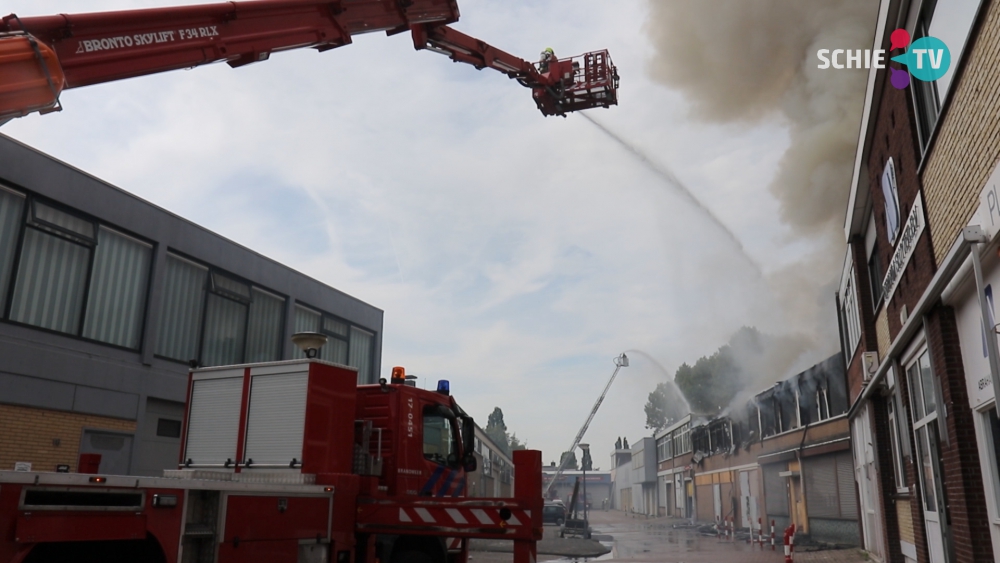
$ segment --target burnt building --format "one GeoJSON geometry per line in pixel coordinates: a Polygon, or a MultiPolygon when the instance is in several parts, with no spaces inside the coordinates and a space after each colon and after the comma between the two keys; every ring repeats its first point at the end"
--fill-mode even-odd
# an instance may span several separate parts
{"type": "Polygon", "coordinates": [[[755,395],[749,402],[724,416],[712,417],[691,415],[656,434],[660,513],[705,522],[732,521],[736,529],[769,529],[772,519],[779,530],[795,522],[800,534],[822,542],[856,545],[860,542],[847,413],[848,405],[843,358],[838,354],[755,395]]]}

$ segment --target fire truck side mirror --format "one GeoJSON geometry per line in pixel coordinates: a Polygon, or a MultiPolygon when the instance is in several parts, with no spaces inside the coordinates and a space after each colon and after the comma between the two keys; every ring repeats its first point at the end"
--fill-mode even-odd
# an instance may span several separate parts
{"type": "Polygon", "coordinates": [[[466,455],[463,463],[463,467],[466,473],[470,473],[476,471],[478,467],[477,462],[475,457],[471,452],[466,455]]]}
{"type": "Polygon", "coordinates": [[[461,415],[461,427],[463,447],[463,456],[462,463],[464,468],[467,473],[475,471],[477,467],[476,459],[474,455],[475,439],[475,424],[473,418],[466,414],[461,415]]]}

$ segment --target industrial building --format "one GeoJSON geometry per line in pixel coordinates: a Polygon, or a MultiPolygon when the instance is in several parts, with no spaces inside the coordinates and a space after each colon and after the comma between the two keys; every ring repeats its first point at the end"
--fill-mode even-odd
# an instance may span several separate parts
{"type": "MultiPolygon", "coordinates": [[[[842,357],[838,354],[753,396],[743,408],[736,408],[727,415],[715,417],[688,415],[655,434],[656,488],[657,510],[641,510],[649,515],[664,515],[710,523],[730,520],[738,530],[759,530],[762,524],[774,520],[779,530],[795,523],[799,535],[825,543],[859,545],[858,521],[847,411],[846,383],[842,357]]],[[[638,445],[634,453],[646,448],[638,445]]]]}
{"type": "Polygon", "coordinates": [[[996,2],[882,0],[874,45],[892,56],[890,35],[905,28],[914,42],[925,36],[940,38],[950,50],[950,68],[932,83],[914,79],[903,89],[890,83],[890,69],[870,70],[845,226],[848,248],[840,284],[839,305],[851,403],[849,414],[854,444],[864,547],[875,560],[929,563],[995,561],[1000,551],[1000,436],[996,403],[998,373],[996,314],[993,283],[1000,283],[996,233],[1000,148],[995,141],[1000,133],[1000,100],[996,89],[1000,6],[996,2]]]}
{"type": "Polygon", "coordinates": [[[484,430],[477,424],[474,429],[474,455],[477,461],[477,470],[467,474],[468,486],[467,495],[471,497],[513,497],[514,469],[513,462],[510,456],[505,453],[501,447],[491,440],[484,430]]]}
{"type": "MultiPolygon", "coordinates": [[[[608,507],[612,496],[612,481],[611,472],[597,470],[584,472],[580,470],[564,470],[549,490],[547,499],[557,499],[563,501],[566,507],[572,507],[571,501],[573,492],[579,480],[578,499],[584,499],[584,478],[586,483],[586,498],[590,510],[604,509],[608,507]]],[[[542,466],[543,489],[549,486],[558,469],[554,462],[549,466],[542,466]]],[[[578,501],[578,511],[584,505],[578,501]]]]}
{"type": "Polygon", "coordinates": [[[296,331],[324,332],[330,339],[320,352],[323,359],[357,368],[359,383],[376,383],[380,370],[383,311],[304,275],[9,138],[0,135],[0,458],[0,470],[20,469],[76,471],[80,453],[101,453],[100,473],[154,475],[177,464],[189,365],[209,366],[302,357],[289,338],[296,331]]]}

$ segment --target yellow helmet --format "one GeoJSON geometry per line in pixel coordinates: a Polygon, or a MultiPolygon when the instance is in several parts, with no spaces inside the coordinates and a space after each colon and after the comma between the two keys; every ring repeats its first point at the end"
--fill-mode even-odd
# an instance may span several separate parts
{"type": "Polygon", "coordinates": [[[551,54],[554,55],[554,49],[550,47],[546,47],[543,51],[545,53],[551,54]]]}

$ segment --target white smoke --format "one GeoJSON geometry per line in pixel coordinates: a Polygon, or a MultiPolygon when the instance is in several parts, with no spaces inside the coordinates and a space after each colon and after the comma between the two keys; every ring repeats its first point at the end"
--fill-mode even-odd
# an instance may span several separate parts
{"type": "Polygon", "coordinates": [[[772,319],[750,319],[769,332],[781,325],[796,345],[779,354],[768,376],[763,376],[757,385],[788,375],[830,355],[838,346],[836,313],[833,294],[845,251],[842,230],[865,91],[866,70],[818,70],[816,52],[822,48],[871,48],[878,4],[871,0],[826,0],[820,3],[797,0],[717,0],[675,1],[649,0],[650,17],[645,28],[655,50],[649,66],[654,79],[685,94],[696,116],[707,121],[750,124],[765,120],[779,120],[787,126],[791,141],[769,189],[779,202],[781,217],[797,237],[808,239],[820,249],[808,257],[765,276],[771,295],[761,297],[777,308],[772,319]]]}

